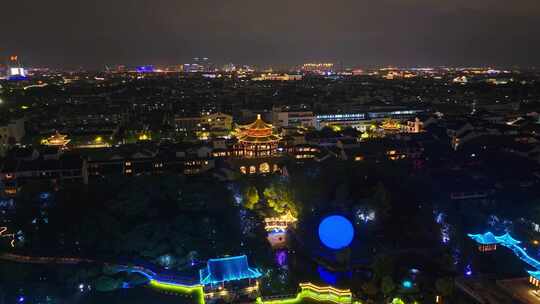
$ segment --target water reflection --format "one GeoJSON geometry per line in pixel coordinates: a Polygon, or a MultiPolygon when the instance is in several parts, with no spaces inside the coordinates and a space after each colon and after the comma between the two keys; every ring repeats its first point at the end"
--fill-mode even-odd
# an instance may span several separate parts
{"type": "Polygon", "coordinates": [[[352,271],[338,272],[334,272],[327,269],[320,265],[316,267],[319,275],[319,278],[326,284],[335,286],[337,283],[343,280],[351,279],[352,275],[352,271]]]}

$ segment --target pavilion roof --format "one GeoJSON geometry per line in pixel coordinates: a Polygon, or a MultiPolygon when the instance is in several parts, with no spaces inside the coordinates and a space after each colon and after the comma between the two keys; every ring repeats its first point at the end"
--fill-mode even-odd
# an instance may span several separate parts
{"type": "Polygon", "coordinates": [[[491,232],[487,232],[483,234],[468,234],[468,236],[477,242],[484,245],[499,244],[501,244],[505,246],[514,246],[520,243],[522,242],[518,240],[517,240],[512,237],[511,237],[509,233],[505,233],[505,234],[500,236],[496,236],[492,233],[491,232]]]}
{"type": "Polygon", "coordinates": [[[540,280],[540,271],[527,271],[529,275],[538,280],[540,280]]]}
{"type": "Polygon", "coordinates": [[[501,242],[498,240],[497,239],[493,233],[489,232],[482,234],[468,234],[468,236],[477,242],[483,245],[486,245],[497,244],[501,242]]]}
{"type": "Polygon", "coordinates": [[[254,268],[250,268],[248,263],[247,256],[243,255],[241,256],[235,256],[208,260],[206,268],[200,269],[200,283],[203,285],[213,284],[232,281],[247,279],[254,279],[262,276],[261,272],[254,268]]]}
{"type": "Polygon", "coordinates": [[[512,246],[521,243],[521,241],[515,239],[510,236],[509,233],[505,233],[504,235],[497,237],[498,236],[494,237],[501,243],[506,246],[512,246]]]}
{"type": "Polygon", "coordinates": [[[264,143],[273,142],[281,140],[281,137],[273,133],[273,126],[263,121],[260,114],[258,114],[256,121],[250,124],[246,125],[242,125],[238,127],[238,137],[239,141],[251,143],[264,143]]]}
{"type": "Polygon", "coordinates": [[[247,125],[239,126],[242,128],[258,130],[263,129],[272,129],[273,127],[272,125],[267,123],[263,121],[260,114],[257,114],[257,119],[252,123],[247,125]]]}

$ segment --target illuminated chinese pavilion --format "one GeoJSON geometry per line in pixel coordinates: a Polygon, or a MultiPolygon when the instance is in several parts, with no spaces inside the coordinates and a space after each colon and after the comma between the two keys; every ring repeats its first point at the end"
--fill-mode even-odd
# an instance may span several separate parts
{"type": "Polygon", "coordinates": [[[236,256],[213,259],[209,259],[206,267],[200,270],[200,283],[203,285],[219,285],[227,282],[251,279],[256,279],[263,275],[261,273],[258,269],[250,267],[246,255],[236,256]]]}
{"type": "Polygon", "coordinates": [[[265,218],[265,230],[268,231],[285,231],[288,227],[297,222],[297,218],[293,216],[291,212],[289,210],[287,213],[281,216],[277,217],[265,218]]]}
{"type": "Polygon", "coordinates": [[[265,229],[268,233],[267,239],[271,245],[274,249],[287,247],[287,230],[297,222],[297,218],[293,216],[289,210],[287,213],[278,217],[265,218],[265,229]]]}
{"type": "Polygon", "coordinates": [[[529,275],[529,283],[533,285],[534,287],[539,288],[540,288],[540,271],[527,271],[529,275]]]}
{"type": "Polygon", "coordinates": [[[258,279],[263,275],[258,269],[250,267],[248,263],[247,256],[244,255],[214,259],[209,259],[206,267],[200,270],[200,284],[204,286],[205,298],[227,298],[232,295],[257,296],[259,285],[258,279]]]}
{"type": "Polygon", "coordinates": [[[474,240],[478,243],[478,250],[481,252],[486,252],[493,251],[497,249],[497,244],[500,243],[496,236],[491,233],[492,232],[488,232],[484,234],[469,234],[468,236],[474,240]]]}
{"type": "Polygon", "coordinates": [[[41,144],[49,146],[64,148],[71,140],[67,138],[67,135],[59,134],[61,133],[56,132],[55,134],[45,139],[41,139],[41,144]]]}
{"type": "Polygon", "coordinates": [[[383,121],[382,126],[381,126],[384,131],[389,132],[399,132],[401,129],[401,125],[399,122],[399,121],[391,119],[387,119],[383,121]]]}
{"type": "Polygon", "coordinates": [[[262,120],[260,114],[257,117],[256,121],[250,124],[239,126],[236,131],[238,140],[236,151],[237,155],[247,158],[258,158],[271,157],[277,155],[278,149],[278,143],[281,139],[281,137],[275,134],[273,126],[267,123],[262,120]]]}

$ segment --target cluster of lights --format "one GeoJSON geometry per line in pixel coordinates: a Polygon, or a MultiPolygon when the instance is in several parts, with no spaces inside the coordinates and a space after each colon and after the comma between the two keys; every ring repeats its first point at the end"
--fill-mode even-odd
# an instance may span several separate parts
{"type": "Polygon", "coordinates": [[[78,290],[82,293],[86,291],[91,291],[92,289],[91,285],[86,285],[82,283],[81,282],[78,286],[78,290]]]}
{"type": "Polygon", "coordinates": [[[356,213],[356,216],[358,220],[364,223],[367,223],[375,220],[376,216],[375,211],[371,210],[363,210],[359,209],[356,213]]]}
{"type": "Polygon", "coordinates": [[[364,120],[367,116],[363,113],[353,113],[351,114],[338,114],[318,115],[316,117],[317,121],[321,122],[322,121],[338,121],[354,119],[357,120],[364,120]]]}
{"type": "Polygon", "coordinates": [[[404,280],[402,283],[402,287],[406,289],[409,289],[413,287],[413,283],[409,280],[404,280]]]}
{"type": "Polygon", "coordinates": [[[447,244],[450,240],[450,226],[445,220],[446,215],[442,212],[438,212],[440,213],[436,213],[435,220],[437,224],[441,225],[440,232],[441,230],[441,240],[443,244],[447,244]]]}
{"type": "Polygon", "coordinates": [[[151,136],[145,133],[143,133],[139,135],[138,138],[139,141],[146,141],[151,140],[151,136]]]}
{"type": "Polygon", "coordinates": [[[298,219],[292,215],[293,214],[289,211],[284,215],[277,217],[265,218],[265,230],[268,231],[285,231],[290,225],[295,223],[298,219]]]}
{"type": "MultiPolygon", "coordinates": [[[[205,298],[224,297],[228,295],[229,293],[229,291],[225,289],[221,289],[221,286],[219,291],[206,293],[204,295],[205,298]]],[[[259,288],[259,284],[260,283],[256,282],[256,285],[244,288],[243,291],[246,294],[252,293],[258,290],[259,288]]]]}
{"type": "Polygon", "coordinates": [[[64,135],[57,132],[53,135],[45,139],[42,139],[41,142],[42,145],[63,147],[67,145],[67,144],[72,140],[67,138],[67,135],[64,135]]]}
{"type": "MultiPolygon", "coordinates": [[[[316,117],[317,123],[328,121],[354,121],[370,119],[376,119],[397,116],[410,115],[414,115],[418,113],[422,112],[422,110],[402,110],[400,111],[378,112],[356,113],[332,114],[317,115],[316,117]]],[[[395,128],[399,128],[399,123],[395,122],[392,124],[387,124],[388,127],[393,129],[395,128]]]]}
{"type": "Polygon", "coordinates": [[[257,225],[256,221],[253,218],[247,211],[247,210],[243,208],[239,210],[239,214],[241,231],[243,235],[248,235],[254,230],[257,225]]]}
{"type": "Polygon", "coordinates": [[[175,261],[173,257],[171,255],[167,254],[159,257],[158,260],[159,264],[165,267],[166,269],[175,263],[175,261]]]}
{"type": "Polygon", "coordinates": [[[0,227],[0,238],[11,238],[11,240],[10,244],[13,249],[15,246],[15,234],[9,233],[5,233],[9,230],[8,229],[7,227],[0,227]]]}

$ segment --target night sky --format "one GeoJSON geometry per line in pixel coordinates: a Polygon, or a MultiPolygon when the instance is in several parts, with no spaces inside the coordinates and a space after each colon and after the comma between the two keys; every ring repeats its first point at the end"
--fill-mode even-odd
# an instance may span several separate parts
{"type": "Polygon", "coordinates": [[[12,54],[18,54],[25,64],[36,66],[75,67],[79,66],[101,68],[106,64],[175,64],[189,62],[191,57],[206,56],[216,63],[244,63],[262,66],[296,64],[308,61],[328,61],[341,62],[346,66],[367,66],[388,65],[409,66],[432,65],[540,65],[540,0],[286,0],[90,0],[3,0],[1,7],[0,59],[12,54]]]}

